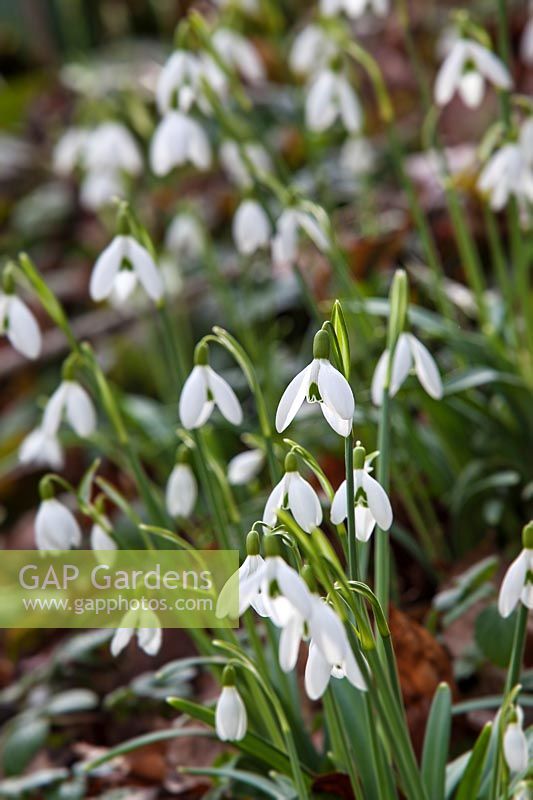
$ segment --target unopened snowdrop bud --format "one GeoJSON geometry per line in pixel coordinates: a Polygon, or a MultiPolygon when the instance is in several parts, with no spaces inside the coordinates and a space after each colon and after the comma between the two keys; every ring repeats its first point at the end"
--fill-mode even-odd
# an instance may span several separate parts
{"type": "Polygon", "coordinates": [[[170,475],[167,484],[165,497],[167,510],[170,516],[188,518],[191,514],[197,501],[198,489],[197,482],[189,461],[189,449],[182,447],[178,449],[177,461],[170,475]]]}
{"type": "Polygon", "coordinates": [[[243,255],[251,255],[259,249],[267,247],[270,241],[272,227],[269,219],[263,208],[256,200],[245,200],[238,208],[233,219],[232,232],[235,245],[239,253],[243,255]]]}
{"type": "Polygon", "coordinates": [[[179,412],[182,425],[189,430],[201,427],[209,418],[216,404],[224,417],[232,424],[239,425],[242,421],[242,409],[234,392],[225,379],[218,375],[208,364],[208,345],[202,342],[196,348],[194,361],[195,365],[183,388],[179,403],[179,412]]]}
{"type": "Polygon", "coordinates": [[[81,530],[72,512],[55,498],[51,482],[46,475],[42,480],[39,487],[41,499],[41,503],[38,510],[35,521],[35,536],[37,548],[44,551],[65,550],[81,545],[81,530]]]}
{"type": "Polygon", "coordinates": [[[533,573],[533,520],[524,527],[522,534],[523,549],[519,555],[510,565],[503,580],[500,590],[498,604],[499,611],[502,617],[509,617],[520,600],[527,609],[533,610],[533,581],[531,577],[533,573]]]}
{"type": "Polygon", "coordinates": [[[138,645],[147,655],[154,656],[159,652],[162,642],[162,632],[159,619],[154,612],[146,609],[127,612],[121,621],[121,626],[116,630],[110,645],[111,654],[115,657],[127,646],[132,638],[136,636],[138,645]]]}
{"type": "Polygon", "coordinates": [[[457,91],[466,106],[473,108],[477,107],[483,99],[485,91],[485,80],[491,83],[497,88],[508,90],[512,87],[512,82],[509,72],[501,60],[487,48],[472,39],[460,38],[455,42],[440,68],[435,85],[435,100],[439,106],[445,106],[457,91]]]}
{"type": "Polygon", "coordinates": [[[14,294],[15,289],[12,264],[8,264],[4,269],[2,276],[2,291],[0,291],[0,335],[5,335],[13,347],[27,358],[34,359],[41,353],[41,334],[34,316],[27,306],[14,294]]]}
{"type": "Polygon", "coordinates": [[[49,399],[44,412],[42,424],[43,430],[52,436],[56,434],[60,426],[63,415],[79,437],[86,438],[92,435],[96,428],[96,413],[91,398],[84,388],[70,377],[71,372],[68,368],[64,373],[65,378],[49,399]]]}
{"type": "Polygon", "coordinates": [[[319,526],[322,520],[322,511],[318,497],[311,485],[300,476],[297,467],[297,458],[293,453],[289,453],[285,460],[285,473],[282,479],[273,489],[266,503],[263,515],[263,522],[271,527],[276,523],[277,513],[279,509],[289,510],[300,527],[309,533],[315,528],[319,526]]]}
{"type": "Polygon", "coordinates": [[[150,147],[150,163],[155,174],[160,177],[168,174],[172,169],[189,163],[201,170],[205,170],[210,167],[212,158],[209,140],[204,130],[196,120],[180,111],[172,110],[167,113],[159,124],[152,139],[150,147]]]}
{"type": "Polygon", "coordinates": [[[215,727],[218,738],[222,741],[239,741],[244,738],[247,728],[247,715],[244,703],[235,685],[236,680],[234,668],[230,664],[224,668],[222,679],[222,691],[217,702],[215,717],[215,727]]]}
{"type": "Polygon", "coordinates": [[[321,330],[315,336],[313,348],[313,361],[290,382],[280,400],[276,415],[276,429],[280,433],[289,426],[305,400],[309,403],[318,403],[327,422],[338,434],[344,437],[349,436],[352,428],[355,402],[350,386],[342,374],[332,366],[329,360],[329,338],[326,331],[321,330]]]}
{"type": "Polygon", "coordinates": [[[509,722],[506,727],[503,739],[503,749],[504,755],[507,765],[512,772],[519,773],[527,769],[529,763],[528,742],[522,727],[523,715],[521,708],[517,707],[513,712],[509,722]]]}
{"type": "Polygon", "coordinates": [[[244,485],[250,482],[260,473],[265,461],[265,456],[263,451],[259,449],[252,449],[239,454],[232,459],[228,465],[228,481],[230,485],[237,486],[244,485]]]}
{"type": "Polygon", "coordinates": [[[389,371],[389,348],[385,350],[378,361],[373,377],[371,387],[371,395],[373,403],[378,406],[382,405],[384,391],[388,391],[389,396],[393,397],[403,384],[413,367],[420,383],[429,396],[435,399],[441,399],[443,394],[442,380],[436,363],[427,348],[412,333],[401,333],[395,347],[391,366],[389,371]]]}

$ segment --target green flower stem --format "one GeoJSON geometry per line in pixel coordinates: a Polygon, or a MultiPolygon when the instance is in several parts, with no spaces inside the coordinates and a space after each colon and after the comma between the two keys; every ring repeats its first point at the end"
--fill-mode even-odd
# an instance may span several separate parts
{"type": "Polygon", "coordinates": [[[218,490],[214,477],[210,468],[206,452],[206,446],[200,430],[194,430],[190,432],[195,443],[194,458],[196,468],[200,477],[201,482],[207,497],[207,501],[215,521],[216,530],[215,535],[221,546],[225,549],[231,549],[231,546],[228,521],[219,501],[218,490]]]}
{"type": "MultiPolygon", "coordinates": [[[[376,544],[375,548],[374,583],[376,595],[386,617],[388,617],[389,594],[390,584],[390,546],[389,533],[377,528],[374,534],[376,544]]],[[[377,479],[385,491],[389,490],[390,457],[389,453],[390,443],[390,409],[389,380],[384,388],[378,431],[378,443],[379,457],[377,469],[377,479]]],[[[393,354],[389,353],[389,372],[393,354]]]]}
{"type": "Polygon", "coordinates": [[[505,693],[508,694],[519,681],[525,645],[528,615],[528,609],[520,601],[517,615],[513,643],[509,664],[505,688],[505,693]]]}
{"type": "Polygon", "coordinates": [[[333,693],[329,687],[323,697],[323,702],[324,712],[326,717],[328,730],[331,736],[332,744],[334,751],[337,751],[339,759],[347,771],[355,800],[364,800],[362,790],[355,766],[356,760],[356,755],[351,747],[347,733],[339,711],[337,702],[333,693]]]}
{"type": "Polygon", "coordinates": [[[345,465],[346,477],[347,499],[347,525],[348,547],[348,575],[351,580],[359,580],[359,575],[357,556],[357,548],[355,522],[354,489],[353,443],[353,438],[351,433],[345,440],[345,465]]]}

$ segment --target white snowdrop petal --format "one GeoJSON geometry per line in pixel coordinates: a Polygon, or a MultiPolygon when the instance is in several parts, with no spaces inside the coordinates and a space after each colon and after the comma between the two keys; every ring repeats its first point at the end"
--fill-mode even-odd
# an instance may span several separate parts
{"type": "Polygon", "coordinates": [[[132,237],[128,237],[128,249],[127,254],[142,285],[149,297],[156,302],[162,298],[163,294],[163,285],[160,273],[153,259],[147,250],[142,246],[132,237]]]}
{"type": "Polygon", "coordinates": [[[266,525],[273,526],[276,522],[278,509],[282,507],[284,496],[286,489],[286,477],[285,474],[271,492],[266,502],[263,514],[263,521],[266,525]]]}
{"type": "Polygon", "coordinates": [[[309,652],[305,670],[305,676],[304,680],[306,693],[311,700],[318,700],[324,693],[328,685],[331,674],[331,667],[322,654],[312,639],[309,646],[309,652]]]}
{"type": "Polygon", "coordinates": [[[235,425],[240,425],[243,417],[240,404],[235,393],[226,380],[219,375],[210,367],[206,367],[207,373],[207,381],[215,402],[224,417],[230,422],[235,425]]]}
{"type": "Polygon", "coordinates": [[[197,365],[192,370],[183,387],[179,403],[179,412],[181,423],[185,428],[190,430],[198,427],[205,422],[204,416],[205,408],[208,403],[208,385],[206,367],[197,365]]]}
{"type": "Polygon", "coordinates": [[[62,550],[81,545],[81,530],[72,512],[53,497],[41,502],[35,521],[35,532],[37,548],[43,550],[62,550]]]}
{"type": "Polygon", "coordinates": [[[117,629],[116,629],[110,645],[110,651],[113,657],[117,656],[126,648],[134,633],[134,629],[122,627],[117,629]]]}
{"type": "Polygon", "coordinates": [[[39,354],[41,350],[41,334],[38,325],[34,316],[27,306],[16,295],[8,297],[7,313],[8,319],[8,325],[6,333],[8,339],[14,348],[28,358],[35,359],[39,354]]]}
{"type": "Polygon", "coordinates": [[[243,738],[246,732],[247,722],[247,715],[245,706],[237,690],[234,686],[224,686],[222,690],[217,703],[215,717],[215,727],[218,738],[222,741],[237,741],[243,738]]]}
{"type": "Polygon", "coordinates": [[[170,475],[167,483],[165,495],[166,507],[170,515],[174,517],[180,516],[185,518],[189,517],[193,510],[196,502],[198,491],[197,481],[189,464],[176,464],[173,469],[170,475]]]}
{"type": "Polygon", "coordinates": [[[355,403],[353,394],[349,384],[345,378],[338,370],[333,367],[329,361],[325,359],[321,359],[318,374],[318,387],[322,398],[326,405],[334,411],[341,418],[347,420],[352,421],[355,409],[355,403]]]}
{"type": "Polygon", "coordinates": [[[258,449],[254,449],[240,453],[232,459],[228,464],[228,482],[234,486],[246,484],[255,478],[261,470],[265,461],[265,456],[262,450],[258,449]]]}
{"type": "Polygon", "coordinates": [[[368,541],[374,529],[376,522],[371,512],[368,508],[358,505],[355,508],[355,518],[356,538],[360,541],[364,542],[368,541]]]}
{"type": "Polygon", "coordinates": [[[320,251],[325,252],[329,250],[330,244],[329,240],[321,225],[315,217],[309,213],[296,210],[296,217],[298,224],[320,251]]]}
{"type": "Polygon", "coordinates": [[[66,394],[66,413],[68,421],[79,437],[89,437],[96,430],[96,413],[91,399],[86,390],[79,383],[72,381],[67,381],[68,386],[66,394]]]}
{"type": "Polygon", "coordinates": [[[485,82],[483,76],[478,72],[474,70],[469,70],[461,76],[459,81],[458,90],[461,98],[467,107],[472,108],[477,108],[482,102],[485,90],[485,82]]]}
{"type": "Polygon", "coordinates": [[[157,127],[153,136],[150,147],[150,160],[153,171],[158,176],[163,176],[167,174],[175,167],[185,164],[189,157],[191,134],[195,132],[188,123],[188,118],[180,112],[172,111],[165,115],[157,127]]]}
{"type": "Polygon", "coordinates": [[[520,725],[516,722],[508,725],[505,731],[503,739],[503,748],[505,759],[510,770],[513,772],[519,773],[527,769],[529,761],[528,746],[527,739],[520,725]]]}
{"type": "Polygon", "coordinates": [[[389,352],[386,349],[381,355],[377,363],[373,376],[371,386],[371,396],[373,404],[377,406],[381,405],[383,401],[383,394],[387,368],[389,352]]]}
{"type": "Polygon", "coordinates": [[[147,654],[153,656],[159,652],[162,642],[162,631],[160,627],[140,627],[137,631],[137,639],[139,647],[147,654]]]}
{"type": "Polygon", "coordinates": [[[450,52],[442,64],[438,73],[434,89],[435,100],[438,105],[443,106],[447,104],[452,98],[457,88],[460,77],[462,73],[467,55],[466,45],[462,40],[458,40],[453,46],[450,52]]]}
{"type": "Polygon", "coordinates": [[[339,76],[337,85],[337,89],[339,97],[340,111],[343,123],[346,129],[349,133],[355,133],[360,131],[363,123],[363,115],[359,99],[347,80],[344,76],[339,76]]]}
{"type": "Polygon", "coordinates": [[[323,656],[332,666],[342,664],[345,655],[347,644],[346,632],[340,619],[328,603],[315,596],[312,615],[308,622],[312,638],[321,651],[323,656]]]}
{"type": "Polygon", "coordinates": [[[127,245],[128,237],[120,235],[115,237],[99,256],[93,268],[91,276],[89,289],[91,298],[97,302],[109,296],[113,286],[115,278],[118,273],[122,263],[127,245]]]}
{"type": "Polygon", "coordinates": [[[307,619],[311,615],[313,608],[313,598],[305,582],[296,571],[292,568],[280,557],[276,557],[275,562],[275,576],[281,591],[292,607],[295,608],[303,619],[307,619]]]}
{"type": "Polygon", "coordinates": [[[114,551],[118,549],[117,543],[114,540],[101,525],[95,523],[91,530],[90,537],[91,547],[93,550],[114,551]]]}
{"type": "Polygon", "coordinates": [[[351,684],[362,691],[366,691],[367,689],[366,683],[351,648],[348,645],[346,652],[344,661],[342,666],[346,677],[351,684]]]}
{"type": "Polygon", "coordinates": [[[257,250],[268,245],[271,233],[271,225],[267,215],[260,204],[252,200],[245,200],[238,208],[233,220],[232,227],[233,238],[237,249],[241,254],[246,255],[253,254],[257,250]]]}
{"type": "Polygon", "coordinates": [[[280,433],[286,429],[293,420],[305,399],[309,388],[309,380],[311,373],[312,365],[309,365],[295,376],[291,381],[285,390],[279,402],[276,414],[276,430],[280,433]]]}
{"type": "Polygon", "coordinates": [[[320,403],[320,409],[324,417],[332,429],[340,436],[344,438],[348,437],[352,429],[353,420],[347,420],[340,417],[330,408],[324,403],[320,403]]]}
{"type": "Polygon", "coordinates": [[[303,530],[309,533],[316,527],[319,526],[322,520],[322,511],[319,500],[315,491],[310,484],[301,477],[298,473],[288,473],[288,481],[287,479],[289,506],[290,510],[294,518],[303,530]]]}
{"type": "Polygon", "coordinates": [[[439,371],[435,361],[427,348],[415,337],[411,334],[405,334],[408,338],[409,345],[414,359],[415,367],[416,372],[421,384],[427,393],[434,399],[442,399],[443,391],[442,383],[439,371]]]}
{"type": "Polygon", "coordinates": [[[392,524],[393,516],[391,505],[387,494],[379,482],[372,477],[367,473],[363,471],[362,480],[362,486],[367,496],[368,506],[371,513],[380,528],[385,531],[389,529],[392,524]]]}
{"type": "Polygon", "coordinates": [[[525,582],[528,569],[528,558],[526,550],[522,550],[518,557],[512,562],[507,571],[501,584],[498,601],[498,607],[500,615],[505,618],[511,614],[519,601],[525,582]]]}
{"type": "Polygon", "coordinates": [[[330,516],[331,522],[335,525],[339,525],[347,516],[347,483],[345,479],[336,491],[331,505],[330,516]]]}
{"type": "Polygon", "coordinates": [[[28,464],[33,463],[37,465],[49,466],[54,469],[60,469],[63,465],[64,460],[62,449],[54,434],[48,434],[42,427],[38,427],[29,433],[22,442],[19,448],[18,455],[19,459],[22,464],[28,464]]]}
{"type": "Polygon", "coordinates": [[[66,403],[69,385],[67,381],[63,381],[54,392],[49,399],[46,405],[42,421],[42,428],[46,435],[51,436],[55,436],[60,426],[63,412],[66,403]]]}
{"type": "Polygon", "coordinates": [[[336,76],[329,69],[320,73],[311,86],[307,95],[305,107],[306,125],[309,130],[317,132],[321,132],[326,130],[334,123],[338,113],[338,107],[335,99],[336,83],[336,76]]]}
{"type": "Polygon", "coordinates": [[[392,367],[392,371],[390,385],[390,397],[394,396],[403,384],[409,373],[412,367],[413,362],[411,350],[409,343],[408,334],[402,333],[399,337],[395,348],[392,367]]]}
{"type": "Polygon", "coordinates": [[[279,642],[279,661],[282,671],[289,672],[295,668],[298,656],[299,648],[302,637],[303,629],[303,621],[299,614],[294,613],[288,623],[282,629],[279,642]]]}
{"type": "Polygon", "coordinates": [[[469,41],[468,46],[468,54],[474,61],[478,70],[494,85],[502,89],[512,89],[512,80],[508,70],[502,61],[492,52],[477,42],[469,41]]]}

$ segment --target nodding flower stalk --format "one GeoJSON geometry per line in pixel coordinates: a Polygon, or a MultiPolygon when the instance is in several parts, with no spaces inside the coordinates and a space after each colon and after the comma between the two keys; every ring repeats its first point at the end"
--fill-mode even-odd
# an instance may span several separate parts
{"type": "MultiPolygon", "coordinates": [[[[389,319],[387,345],[388,354],[383,385],[381,411],[378,432],[378,447],[380,454],[377,472],[377,480],[386,493],[389,487],[390,457],[390,389],[393,360],[398,340],[404,328],[407,311],[408,299],[408,285],[407,276],[404,270],[396,270],[389,295],[389,319]]],[[[390,546],[388,534],[379,527],[376,536],[374,577],[376,594],[385,614],[388,614],[390,572],[390,546]]]]}

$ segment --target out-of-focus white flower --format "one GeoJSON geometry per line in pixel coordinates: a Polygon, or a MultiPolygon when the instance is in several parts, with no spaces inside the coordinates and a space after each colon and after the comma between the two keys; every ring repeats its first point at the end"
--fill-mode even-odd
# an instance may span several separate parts
{"type": "Polygon", "coordinates": [[[508,617],[515,609],[519,601],[529,609],[533,610],[533,582],[530,577],[533,573],[533,522],[529,522],[523,529],[522,538],[523,548],[517,558],[512,562],[507,571],[501,585],[498,602],[498,606],[501,616],[508,617]]]}
{"type": "Polygon", "coordinates": [[[265,79],[265,72],[263,64],[254,46],[244,37],[234,31],[227,28],[220,28],[212,35],[211,42],[218,55],[225,65],[237,71],[250,83],[259,83],[265,79]]]}
{"type": "Polygon", "coordinates": [[[289,58],[289,64],[292,71],[297,75],[310,76],[322,71],[334,58],[338,52],[338,46],[321,25],[311,24],[301,30],[294,39],[289,58]]]}
{"type": "Polygon", "coordinates": [[[64,463],[64,456],[62,448],[54,432],[49,432],[41,426],[31,431],[24,439],[21,444],[18,451],[19,459],[22,464],[34,464],[38,466],[48,466],[53,469],[58,470],[62,468],[64,463]]]}
{"type": "Polygon", "coordinates": [[[520,148],[517,143],[508,143],[496,151],[490,158],[483,169],[478,180],[478,189],[489,194],[491,208],[496,211],[501,210],[506,204],[511,194],[519,198],[522,194],[522,180],[524,164],[520,148]]]}
{"type": "Polygon", "coordinates": [[[66,130],[56,144],[53,153],[53,167],[56,172],[61,175],[70,175],[82,162],[87,142],[90,135],[90,131],[83,128],[74,127],[66,130]]]}
{"type": "MultiPolygon", "coordinates": [[[[392,398],[402,386],[413,366],[421,385],[428,394],[435,399],[441,399],[443,392],[442,381],[435,361],[426,347],[412,333],[401,333],[398,339],[394,352],[389,390],[389,394],[392,398]]],[[[388,364],[389,352],[385,349],[378,362],[372,379],[371,394],[373,403],[378,406],[382,403],[383,394],[388,364]]]]}
{"type": "Polygon", "coordinates": [[[190,465],[186,461],[182,461],[175,464],[167,483],[165,496],[167,512],[174,517],[179,517],[188,518],[191,514],[194,508],[198,494],[198,485],[193,471],[190,465]]]}
{"type": "Polygon", "coordinates": [[[176,50],[169,58],[159,74],[156,89],[156,99],[159,112],[163,115],[175,108],[187,113],[198,100],[201,92],[202,65],[200,59],[192,53],[184,50],[176,50]]]}
{"type": "Polygon", "coordinates": [[[341,148],[340,157],[340,164],[342,172],[347,172],[356,178],[370,173],[374,167],[375,161],[375,154],[372,145],[367,139],[357,136],[346,140],[341,148]]]}
{"type": "Polygon", "coordinates": [[[41,501],[35,520],[35,536],[37,548],[41,550],[66,550],[81,544],[81,531],[75,517],[69,509],[52,496],[41,501]]]}
{"type": "Polygon", "coordinates": [[[272,258],[275,266],[280,267],[291,266],[296,261],[298,250],[298,236],[299,230],[303,230],[319,250],[326,252],[331,244],[321,224],[316,217],[309,212],[299,208],[289,207],[284,210],[277,221],[275,234],[272,240],[272,258]]]}
{"type": "Polygon", "coordinates": [[[265,460],[265,455],[261,449],[253,449],[240,453],[230,460],[228,464],[228,482],[234,486],[247,484],[257,476],[263,467],[265,460]]]}
{"type": "Polygon", "coordinates": [[[127,612],[123,618],[121,627],[117,628],[110,645],[111,654],[115,657],[126,647],[134,635],[136,635],[138,646],[147,654],[153,656],[157,654],[161,646],[162,640],[162,633],[159,619],[155,613],[147,609],[141,609],[127,612]]]}
{"type": "Polygon", "coordinates": [[[511,772],[520,773],[527,769],[529,762],[528,742],[522,727],[523,721],[523,713],[521,708],[517,706],[514,712],[514,718],[507,724],[503,738],[503,749],[505,760],[511,772]]]}
{"type": "MultiPolygon", "coordinates": [[[[94,523],[91,529],[90,536],[90,542],[92,550],[99,551],[116,551],[118,548],[117,544],[104,527],[98,523],[94,523]]],[[[111,524],[107,518],[103,520],[108,528],[111,529],[111,524]]]]}
{"type": "MultiPolygon", "coordinates": [[[[390,501],[385,491],[378,481],[369,475],[365,467],[365,451],[358,442],[354,454],[354,495],[356,535],[359,540],[367,542],[376,524],[383,530],[388,530],[392,523],[393,516],[390,501]]],[[[341,484],[334,497],[331,508],[331,520],[333,524],[338,525],[347,517],[347,480],[341,484]]]]}
{"type": "Polygon", "coordinates": [[[218,375],[208,364],[208,350],[207,345],[201,344],[196,348],[195,359],[195,366],[186,381],[181,394],[179,404],[179,412],[182,425],[187,429],[193,429],[201,427],[209,418],[216,404],[223,416],[232,424],[239,425],[242,421],[242,410],[238,400],[233,390],[224,378],[218,375]]]}
{"type": "Polygon", "coordinates": [[[530,4],[530,16],[524,28],[521,39],[520,46],[520,56],[524,64],[528,65],[528,66],[533,64],[533,5],[530,4]]]}
{"type": "Polygon", "coordinates": [[[261,248],[267,247],[270,241],[271,231],[272,230],[270,221],[262,206],[257,201],[251,200],[244,200],[240,205],[235,214],[232,225],[232,232],[235,245],[239,253],[246,255],[251,255],[261,248]]]}
{"type": "Polygon", "coordinates": [[[319,331],[315,337],[313,348],[313,361],[293,378],[282,395],[276,413],[276,428],[279,433],[286,429],[298,412],[303,403],[318,403],[327,422],[340,436],[347,437],[351,431],[355,406],[355,401],[351,388],[342,374],[334,368],[329,360],[329,341],[327,332],[319,331]]]}
{"type": "Polygon", "coordinates": [[[486,81],[501,89],[510,89],[512,85],[512,80],[506,67],[500,59],[491,51],[477,42],[466,38],[459,38],[452,47],[449,53],[442,64],[438,73],[435,85],[435,100],[439,106],[443,106],[450,102],[454,94],[458,92],[465,105],[472,108],[477,107],[483,99],[486,81]]]}
{"type": "Polygon", "coordinates": [[[165,245],[167,250],[178,258],[195,259],[202,255],[205,245],[205,236],[200,222],[194,214],[184,211],[176,215],[170,224],[166,232],[165,241],[165,245]]]}
{"type": "Polygon", "coordinates": [[[235,685],[235,673],[233,667],[229,666],[224,669],[222,681],[223,687],[216,705],[215,718],[215,728],[218,738],[222,741],[238,741],[244,738],[247,728],[247,715],[245,705],[235,685]]]}
{"type": "Polygon", "coordinates": [[[83,207],[91,211],[97,211],[113,202],[114,198],[121,198],[125,195],[123,178],[117,172],[91,172],[86,175],[81,184],[80,189],[80,201],[83,207]]]}
{"type": "Polygon", "coordinates": [[[349,18],[356,18],[362,16],[366,11],[370,11],[380,16],[384,16],[389,11],[389,0],[321,0],[320,5],[320,11],[325,16],[335,16],[344,12],[349,18]]]}
{"type": "Polygon", "coordinates": [[[250,15],[257,15],[261,8],[260,0],[215,0],[215,3],[221,8],[229,8],[236,9],[250,15]]]}
{"type": "Polygon", "coordinates": [[[300,527],[309,533],[315,528],[319,526],[322,520],[322,511],[319,499],[315,491],[309,483],[301,477],[297,469],[297,460],[295,454],[289,453],[285,460],[285,474],[269,495],[263,514],[263,520],[265,524],[271,526],[275,524],[278,510],[283,509],[289,510],[300,527]]]}
{"type": "Polygon", "coordinates": [[[180,111],[173,110],[168,112],[160,122],[153,136],[150,147],[150,162],[154,173],[158,176],[163,176],[167,174],[175,167],[189,163],[201,170],[208,169],[211,164],[211,149],[208,137],[200,124],[195,120],[180,111]]]}
{"type": "Polygon", "coordinates": [[[40,354],[42,341],[40,330],[33,314],[22,300],[12,293],[4,293],[0,291],[0,335],[5,335],[13,347],[27,358],[34,359],[40,354]]]}
{"type": "Polygon", "coordinates": [[[256,142],[248,142],[240,145],[236,141],[228,139],[222,142],[219,151],[220,162],[229,179],[240,188],[245,189],[250,188],[253,184],[254,180],[252,172],[256,170],[260,172],[269,173],[272,169],[272,163],[269,155],[262,145],[256,142]]]}
{"type": "Polygon", "coordinates": [[[131,293],[138,279],[149,297],[155,302],[159,301],[163,295],[163,284],[157,266],[148,251],[131,236],[121,234],[116,236],[108,246],[99,256],[94,266],[90,282],[90,294],[93,300],[98,301],[108,298],[113,289],[118,287],[119,296],[123,298],[131,293]],[[122,274],[125,270],[133,273],[135,277],[135,282],[130,277],[126,279],[126,283],[122,284],[122,274]]]}
{"type": "Polygon", "coordinates": [[[329,69],[325,69],[316,76],[311,85],[308,92],[305,105],[306,123],[308,129],[317,132],[323,132],[333,125],[337,119],[340,119],[346,130],[350,133],[356,133],[361,129],[363,118],[362,109],[356,94],[345,75],[329,69]]]}
{"type": "Polygon", "coordinates": [[[62,417],[64,413],[67,420],[78,436],[85,438],[91,436],[96,427],[96,413],[91,399],[86,390],[78,383],[72,380],[63,380],[48,401],[44,412],[42,426],[43,430],[54,436],[60,426],[62,417]]]}
{"type": "Polygon", "coordinates": [[[99,172],[103,171],[112,172],[123,171],[131,175],[137,175],[142,171],[143,163],[140,150],[134,138],[124,125],[114,122],[104,122],[89,133],[83,152],[83,165],[90,172],[99,172]]]}

